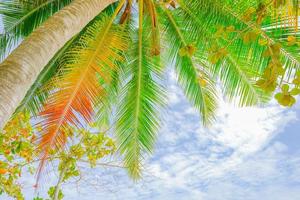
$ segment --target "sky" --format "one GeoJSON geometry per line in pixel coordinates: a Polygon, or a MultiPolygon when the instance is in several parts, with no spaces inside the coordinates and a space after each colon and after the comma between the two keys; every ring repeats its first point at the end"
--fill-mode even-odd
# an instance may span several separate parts
{"type": "MultiPolygon", "coordinates": [[[[259,199],[270,200],[300,200],[300,149],[298,144],[300,140],[299,129],[299,120],[300,114],[299,103],[291,109],[282,108],[274,101],[263,107],[248,107],[240,108],[220,100],[216,123],[207,129],[201,125],[198,113],[189,105],[175,81],[176,77],[173,72],[168,72],[168,107],[163,113],[164,122],[160,131],[154,155],[150,156],[144,165],[145,169],[143,179],[135,183],[128,178],[124,169],[119,169],[98,167],[91,169],[84,164],[80,164],[83,175],[80,181],[75,180],[62,185],[66,200],[88,200],[115,199],[130,200],[134,199],[141,200],[171,200],[176,199],[181,200],[255,200],[259,199]]],[[[32,189],[35,179],[31,176],[27,176],[22,182],[25,186],[24,190],[27,200],[37,195],[32,189]]],[[[47,183],[55,183],[57,177],[50,173],[47,178],[47,183]]],[[[45,191],[41,190],[39,194],[44,197],[45,191]]]]}
{"type": "MultiPolygon", "coordinates": [[[[83,175],[80,180],[75,179],[62,185],[66,200],[96,200],[107,199],[112,200],[116,199],[129,200],[135,199],[140,200],[186,200],[255,200],[259,199],[270,200],[300,200],[300,149],[299,145],[300,137],[300,126],[299,121],[300,115],[299,102],[291,109],[282,108],[274,100],[263,107],[249,107],[239,108],[221,99],[215,124],[208,128],[202,126],[197,111],[193,109],[185,99],[181,91],[175,82],[176,77],[171,70],[168,74],[168,106],[163,113],[164,122],[160,130],[154,154],[146,159],[143,179],[137,182],[130,181],[124,169],[98,167],[91,169],[81,163],[81,170],[83,175]]],[[[33,187],[35,180],[34,176],[25,175],[21,181],[24,186],[23,190],[26,198],[31,200],[38,193],[34,193],[33,187]]],[[[50,173],[45,180],[47,184],[55,183],[56,173],[50,173]]],[[[45,196],[45,190],[41,189],[39,195],[45,196]]],[[[11,200],[7,197],[0,197],[1,200],[11,200]]]]}

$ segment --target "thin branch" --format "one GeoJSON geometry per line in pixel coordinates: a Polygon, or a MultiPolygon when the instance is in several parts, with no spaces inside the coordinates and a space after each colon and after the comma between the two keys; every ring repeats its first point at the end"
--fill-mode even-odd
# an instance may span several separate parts
{"type": "MultiPolygon", "coordinates": [[[[124,166],[116,164],[104,163],[96,163],[97,166],[109,167],[122,168],[127,168],[124,166]]],[[[80,159],[79,160],[80,162],[89,163],[90,163],[88,160],[80,159]]]]}
{"type": "Polygon", "coordinates": [[[61,171],[59,177],[58,181],[55,187],[54,195],[53,200],[58,200],[59,193],[62,182],[63,182],[64,176],[67,170],[68,165],[66,164],[67,165],[62,165],[64,166],[61,171]]]}

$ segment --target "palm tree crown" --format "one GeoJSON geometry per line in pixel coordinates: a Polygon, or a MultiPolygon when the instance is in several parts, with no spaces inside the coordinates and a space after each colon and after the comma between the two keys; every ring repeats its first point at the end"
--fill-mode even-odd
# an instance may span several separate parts
{"type": "MultiPolygon", "coordinates": [[[[218,100],[216,86],[220,87],[228,100],[237,100],[240,106],[250,106],[266,102],[278,86],[283,88],[275,97],[281,105],[290,106],[295,102],[294,96],[299,94],[300,76],[298,69],[300,65],[298,20],[299,2],[295,0],[135,0],[120,0],[114,3],[107,1],[109,6],[103,11],[99,10],[96,17],[91,20],[79,31],[61,45],[46,66],[38,66],[42,69],[20,104],[15,113],[26,109],[38,118],[43,127],[38,143],[41,158],[45,161],[51,152],[63,149],[67,143],[69,130],[73,126],[80,127],[90,123],[95,123],[100,127],[113,127],[119,146],[119,150],[124,156],[125,164],[131,177],[138,179],[141,175],[142,161],[144,154],[152,153],[160,123],[159,112],[166,102],[164,79],[166,75],[166,64],[174,67],[178,78],[178,82],[190,103],[199,110],[203,124],[208,125],[213,122],[218,100]]],[[[83,11],[87,5],[78,3],[83,0],[6,0],[0,4],[0,12],[3,16],[5,28],[0,37],[0,57],[9,59],[9,63],[4,60],[5,65],[0,65],[0,81],[5,85],[5,77],[1,76],[10,65],[14,65],[13,60],[22,60],[22,53],[15,54],[19,48],[25,48],[22,44],[10,53],[24,38],[30,55],[31,45],[30,38],[36,37],[43,48],[58,39],[43,36],[47,30],[46,24],[52,19],[69,7],[76,5],[83,11]]],[[[59,24],[52,20],[50,29],[54,33],[59,24]]],[[[81,13],[70,10],[71,15],[84,16],[88,9],[81,13]]],[[[14,73],[14,77],[20,76],[22,69],[14,73]]],[[[61,31],[72,27],[58,27],[61,31]]],[[[22,62],[32,62],[25,58],[22,62]]],[[[67,23],[78,23],[72,20],[67,23]]],[[[90,0],[96,4],[98,0],[90,0]]],[[[31,56],[39,56],[37,52],[31,56]]],[[[41,167],[45,164],[42,160],[41,167]]]]}

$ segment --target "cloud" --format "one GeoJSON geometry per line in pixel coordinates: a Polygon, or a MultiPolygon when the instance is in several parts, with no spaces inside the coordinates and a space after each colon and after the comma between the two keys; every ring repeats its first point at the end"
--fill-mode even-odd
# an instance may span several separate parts
{"type": "MultiPolygon", "coordinates": [[[[273,102],[269,106],[262,108],[238,108],[221,101],[216,124],[208,129],[202,127],[197,113],[185,100],[177,86],[173,85],[170,90],[175,93],[176,98],[170,101],[170,109],[165,115],[165,122],[160,132],[155,155],[146,163],[145,178],[137,184],[133,183],[127,178],[126,173],[118,171],[119,175],[115,182],[110,182],[117,192],[113,194],[105,190],[102,199],[154,199],[158,200],[179,199],[211,200],[238,199],[262,199],[271,200],[276,199],[281,200],[285,199],[294,200],[298,199],[300,192],[299,179],[295,178],[300,176],[300,162],[294,156],[287,156],[287,146],[277,141],[273,140],[276,135],[283,131],[285,126],[292,121],[297,120],[296,111],[283,109],[273,102]]],[[[81,196],[80,199],[90,199],[90,196],[81,196]]]]}
{"type": "Polygon", "coordinates": [[[254,107],[238,108],[221,100],[216,122],[211,128],[205,128],[201,125],[197,111],[190,106],[185,99],[182,92],[174,82],[175,75],[170,74],[170,91],[169,108],[164,115],[164,123],[160,131],[155,153],[145,164],[145,172],[143,180],[134,184],[127,176],[125,170],[113,169],[103,169],[99,168],[90,170],[84,166],[82,167],[84,178],[78,183],[64,185],[64,191],[67,199],[91,200],[96,199],[145,199],[166,200],[170,199],[221,200],[237,200],[244,199],[254,200],[258,199],[271,200],[295,200],[300,198],[300,159],[298,159],[300,152],[296,152],[293,156],[288,154],[288,146],[275,139],[290,122],[298,120],[295,110],[282,108],[273,102],[262,108],[254,107]]]}
{"type": "Polygon", "coordinates": [[[284,145],[278,142],[274,142],[267,148],[239,165],[233,168],[224,176],[213,180],[207,188],[206,197],[205,199],[254,199],[262,199],[271,200],[276,199],[281,200],[285,199],[294,200],[299,199],[300,194],[299,191],[299,178],[296,182],[289,178],[293,176],[299,177],[300,172],[294,169],[300,167],[300,160],[286,154],[287,146],[284,145]]]}

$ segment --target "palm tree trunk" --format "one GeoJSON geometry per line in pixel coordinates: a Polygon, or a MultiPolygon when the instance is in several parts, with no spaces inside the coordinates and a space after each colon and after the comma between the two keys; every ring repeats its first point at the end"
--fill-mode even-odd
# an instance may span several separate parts
{"type": "Polygon", "coordinates": [[[38,28],[15,49],[0,66],[0,130],[2,129],[7,121],[11,116],[30,88],[43,68],[51,59],[59,49],[63,47],[65,43],[78,33],[95,17],[104,9],[117,0],[74,0],[71,4],[55,14],[51,17],[43,24],[38,28]]]}

